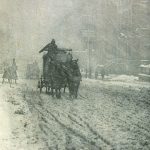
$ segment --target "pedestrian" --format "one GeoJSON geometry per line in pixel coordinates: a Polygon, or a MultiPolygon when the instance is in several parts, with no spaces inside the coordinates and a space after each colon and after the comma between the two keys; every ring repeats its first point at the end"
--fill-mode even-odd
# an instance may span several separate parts
{"type": "Polygon", "coordinates": [[[85,78],[89,77],[88,76],[88,69],[86,67],[85,72],[85,78]]]}
{"type": "Polygon", "coordinates": [[[105,70],[104,65],[101,69],[101,74],[102,80],[104,80],[105,74],[105,70]]]}
{"type": "Polygon", "coordinates": [[[12,77],[11,72],[11,67],[6,67],[5,69],[4,67],[4,72],[2,78],[3,78],[2,83],[2,85],[5,81],[5,79],[8,79],[8,82],[10,85],[11,88],[11,81],[12,77]]]}
{"type": "Polygon", "coordinates": [[[14,57],[13,62],[11,68],[11,78],[16,81],[14,82],[17,83],[16,80],[18,79],[17,72],[17,67],[16,62],[14,57]]]}
{"type": "Polygon", "coordinates": [[[98,70],[96,68],[95,73],[95,79],[99,78],[98,77],[98,70]]]}
{"type": "Polygon", "coordinates": [[[73,58],[72,54],[69,52],[67,55],[67,62],[71,62],[73,58]]]}
{"type": "Polygon", "coordinates": [[[55,59],[55,58],[57,51],[57,45],[55,43],[55,39],[52,39],[51,43],[48,44],[41,50],[38,52],[40,53],[44,51],[48,51],[47,55],[48,53],[48,55],[51,59],[55,59]]]}

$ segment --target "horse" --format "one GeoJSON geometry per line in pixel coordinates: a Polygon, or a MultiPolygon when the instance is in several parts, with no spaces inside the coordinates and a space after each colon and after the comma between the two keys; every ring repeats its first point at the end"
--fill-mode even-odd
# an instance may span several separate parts
{"type": "Polygon", "coordinates": [[[78,63],[78,60],[74,60],[70,62],[67,67],[67,79],[68,83],[69,93],[70,98],[77,98],[78,94],[78,90],[80,85],[81,78],[82,78],[80,70],[77,61],[78,63]]]}
{"type": "Polygon", "coordinates": [[[12,81],[12,72],[11,67],[8,67],[4,69],[4,72],[2,78],[3,78],[2,83],[2,85],[5,81],[5,79],[7,79],[9,84],[10,84],[10,88],[11,87],[12,81]]]}
{"type": "Polygon", "coordinates": [[[50,76],[49,89],[51,89],[51,95],[54,97],[55,94],[57,98],[61,98],[61,89],[64,88],[64,93],[65,91],[65,89],[67,85],[67,79],[66,74],[61,64],[57,62],[51,62],[50,65],[50,70],[49,68],[50,72],[50,76]]]}
{"type": "Polygon", "coordinates": [[[63,63],[53,60],[52,60],[48,63],[47,67],[48,65],[46,76],[46,78],[44,79],[41,78],[41,82],[40,80],[39,83],[40,92],[42,91],[42,87],[46,87],[46,93],[49,93],[53,96],[52,97],[56,96],[56,98],[61,98],[61,90],[63,87],[64,91],[64,93],[67,86],[69,90],[69,94],[71,98],[77,98],[78,94],[78,91],[81,79],[81,75],[77,61],[78,60],[74,60],[72,61],[67,63],[63,63]]]}

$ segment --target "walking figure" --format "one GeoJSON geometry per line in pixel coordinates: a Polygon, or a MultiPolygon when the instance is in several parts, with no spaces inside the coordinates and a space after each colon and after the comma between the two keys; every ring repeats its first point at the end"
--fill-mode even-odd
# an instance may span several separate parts
{"type": "Polygon", "coordinates": [[[105,68],[103,66],[101,69],[101,74],[102,80],[104,80],[105,74],[105,68]]]}
{"type": "Polygon", "coordinates": [[[15,57],[13,60],[13,62],[11,68],[11,79],[16,81],[14,82],[17,83],[16,80],[18,79],[17,72],[17,66],[15,61],[15,57]]]}
{"type": "Polygon", "coordinates": [[[10,88],[11,86],[11,67],[6,67],[5,69],[4,67],[4,72],[2,78],[3,78],[2,83],[2,85],[5,81],[5,79],[7,79],[9,84],[10,84],[10,88]]]}
{"type": "Polygon", "coordinates": [[[49,57],[53,60],[55,59],[57,51],[57,45],[55,43],[55,39],[52,39],[51,43],[48,44],[41,50],[38,52],[40,53],[44,51],[45,51],[49,52],[47,53],[49,57]]]}

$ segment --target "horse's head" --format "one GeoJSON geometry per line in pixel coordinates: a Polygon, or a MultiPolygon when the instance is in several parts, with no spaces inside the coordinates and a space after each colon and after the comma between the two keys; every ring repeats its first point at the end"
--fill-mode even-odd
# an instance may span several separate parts
{"type": "Polygon", "coordinates": [[[78,70],[79,69],[78,62],[78,58],[77,60],[73,60],[71,66],[73,70],[78,70]]]}

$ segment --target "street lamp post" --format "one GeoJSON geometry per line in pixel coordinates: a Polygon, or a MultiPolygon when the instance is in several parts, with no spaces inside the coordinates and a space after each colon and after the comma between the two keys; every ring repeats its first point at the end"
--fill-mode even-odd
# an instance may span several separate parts
{"type": "MultiPolygon", "coordinates": [[[[84,39],[86,39],[85,43],[86,42],[87,57],[88,61],[87,62],[88,66],[87,64],[88,77],[91,78],[92,76],[91,60],[91,54],[92,50],[90,45],[91,39],[95,38],[95,30],[89,28],[89,27],[90,26],[86,27],[83,29],[82,30],[82,35],[84,39]]],[[[94,16],[92,15],[86,15],[82,16],[82,18],[84,22],[82,23],[87,24],[93,25],[94,16]],[[86,22],[85,20],[86,18],[86,22]]]]}
{"type": "Polygon", "coordinates": [[[128,53],[129,49],[128,36],[123,33],[120,33],[120,37],[124,39],[125,41],[126,47],[125,51],[127,51],[125,53],[126,57],[125,55],[126,59],[126,72],[129,73],[129,65],[128,56],[129,54],[128,53]]]}
{"type": "Polygon", "coordinates": [[[92,77],[91,66],[91,56],[90,43],[90,38],[88,36],[88,42],[87,40],[88,44],[87,42],[88,48],[88,52],[87,50],[88,56],[88,73],[89,71],[88,76],[90,79],[92,77]]]}

